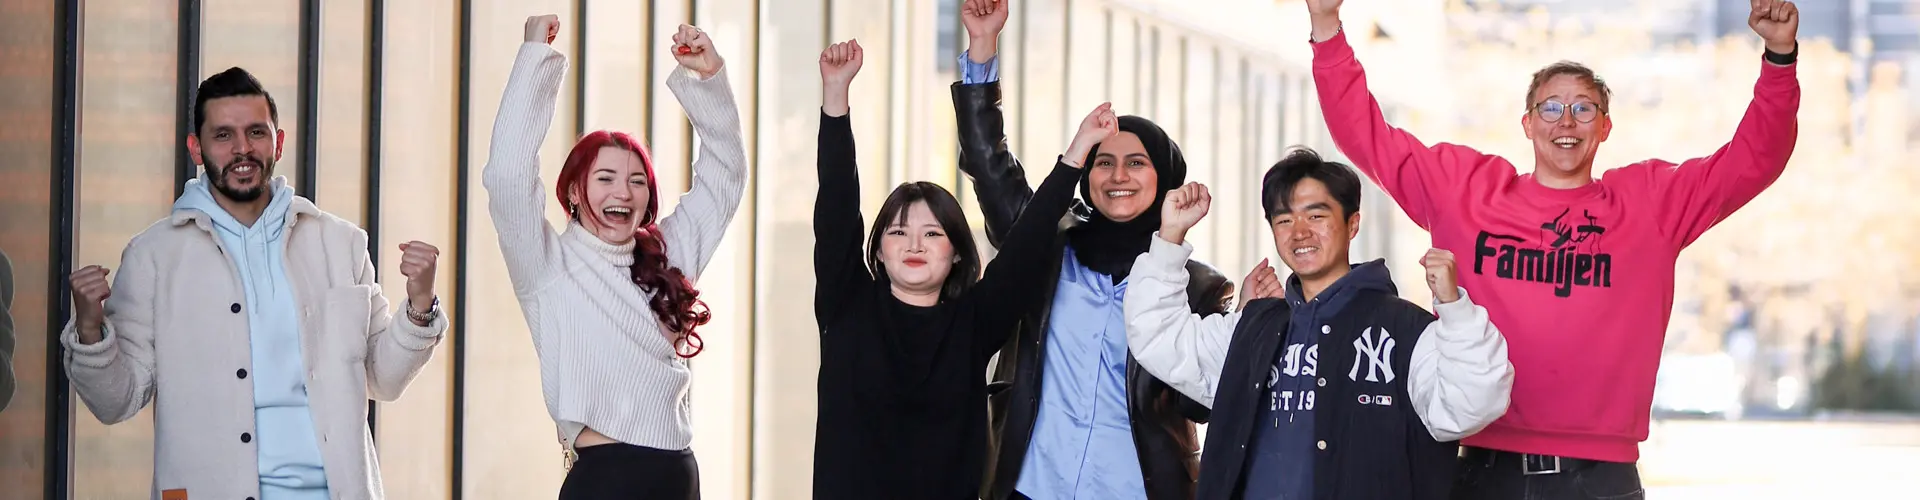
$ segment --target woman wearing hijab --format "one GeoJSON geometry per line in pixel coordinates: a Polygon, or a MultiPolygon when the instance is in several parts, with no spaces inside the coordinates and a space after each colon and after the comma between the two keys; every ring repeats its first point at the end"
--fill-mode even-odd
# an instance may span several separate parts
{"type": "Polygon", "coordinates": [[[570,468],[559,495],[562,500],[613,498],[699,498],[698,471],[690,446],[689,359],[702,349],[695,329],[711,317],[693,285],[713,255],[742,198],[747,171],[738,113],[721,59],[705,32],[684,24],[673,37],[672,55],[680,65],[666,82],[685,109],[700,141],[691,190],[681,197],[674,213],[658,220],[657,180],[647,150],[626,133],[595,131],[578,140],[562,166],[554,194],[570,220],[564,231],[557,232],[546,222],[538,153],[548,130],[566,66],[565,58],[550,46],[558,31],[557,16],[531,17],[499,107],[483,181],[509,273],[539,354],[543,394],[570,468]]]}
{"type": "MultiPolygon", "coordinates": [[[[1050,244],[1043,296],[1003,313],[1019,317],[1014,338],[999,352],[989,388],[993,448],[980,493],[986,499],[1037,498],[1187,499],[1192,495],[1198,464],[1193,421],[1204,421],[1206,410],[1138,368],[1128,350],[1121,302],[1134,259],[1145,252],[1159,223],[1159,201],[1164,192],[1183,185],[1187,168],[1177,145],[1152,121],[1136,116],[1119,116],[1117,135],[1100,143],[1084,157],[1079,189],[1083,201],[1065,217],[1050,244]]],[[[1008,150],[998,84],[997,37],[1011,9],[1006,1],[969,0],[962,5],[962,20],[970,36],[969,51],[960,56],[962,80],[952,87],[960,138],[960,168],[973,179],[991,240],[1002,243],[1013,221],[1032,197],[1020,161],[1008,150]]]]}
{"type": "Polygon", "coordinates": [[[849,117],[848,86],[863,62],[861,46],[852,41],[830,45],[820,57],[824,93],[819,140],[819,193],[815,208],[816,315],[821,331],[821,360],[814,479],[814,499],[915,498],[976,499],[986,454],[985,381],[980,375],[989,359],[1013,330],[1015,317],[1004,312],[1041,296],[1055,222],[1067,213],[1083,157],[1101,140],[1117,132],[1117,119],[1104,104],[1083,120],[1071,146],[1037,190],[1024,215],[1006,236],[1004,249],[982,272],[968,223],[958,201],[945,189],[929,182],[902,183],[885,201],[862,246],[858,169],[849,117]]]}

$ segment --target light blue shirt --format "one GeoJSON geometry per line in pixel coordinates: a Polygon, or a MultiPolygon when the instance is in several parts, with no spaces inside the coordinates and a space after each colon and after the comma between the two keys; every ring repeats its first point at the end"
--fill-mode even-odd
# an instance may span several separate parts
{"type": "Polygon", "coordinates": [[[189,182],[182,196],[173,209],[205,212],[236,270],[246,293],[242,308],[247,314],[252,366],[246,367],[253,386],[255,425],[252,442],[256,445],[262,500],[304,499],[325,500],[329,498],[321,455],[308,402],[295,297],[285,269],[285,228],[294,191],[280,177],[271,181],[269,206],[251,227],[241,224],[215,202],[204,175],[189,182]]]}
{"type": "Polygon", "coordinates": [[[1026,457],[1015,489],[1033,499],[1056,500],[1076,499],[1101,500],[1145,499],[1145,489],[1127,410],[1126,373],[1128,350],[1122,300],[1129,283],[1113,284],[1112,277],[1092,271],[1079,262],[1071,246],[1067,246],[1053,302],[1046,340],[1040,404],[1026,457]]]}
{"type": "Polygon", "coordinates": [[[961,83],[969,85],[976,84],[998,82],[999,78],[998,72],[999,68],[997,54],[985,63],[975,63],[969,59],[967,52],[963,52],[959,57],[959,66],[961,70],[961,83]]]}

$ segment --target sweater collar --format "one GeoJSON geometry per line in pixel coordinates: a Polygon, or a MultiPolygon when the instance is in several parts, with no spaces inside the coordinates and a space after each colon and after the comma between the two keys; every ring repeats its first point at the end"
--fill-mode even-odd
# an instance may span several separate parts
{"type": "Polygon", "coordinates": [[[562,237],[575,243],[587,249],[618,267],[627,267],[633,264],[636,245],[635,241],[631,240],[624,244],[618,245],[607,243],[576,222],[570,222],[562,237]]]}

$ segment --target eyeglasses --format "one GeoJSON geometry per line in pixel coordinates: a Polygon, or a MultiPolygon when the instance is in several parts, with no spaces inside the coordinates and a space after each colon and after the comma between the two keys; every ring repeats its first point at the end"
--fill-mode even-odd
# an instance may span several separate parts
{"type": "Polygon", "coordinates": [[[1573,118],[1580,123],[1589,123],[1605,112],[1597,104],[1587,101],[1576,102],[1570,105],[1556,100],[1547,100],[1536,104],[1533,108],[1542,120],[1551,123],[1560,121],[1571,108],[1573,118]]]}

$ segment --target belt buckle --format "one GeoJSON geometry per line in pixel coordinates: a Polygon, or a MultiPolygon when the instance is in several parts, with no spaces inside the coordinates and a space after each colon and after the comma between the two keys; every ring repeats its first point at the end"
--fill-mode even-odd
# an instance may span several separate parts
{"type": "Polygon", "coordinates": [[[1522,471],[1524,476],[1555,474],[1562,473],[1561,458],[1557,456],[1529,454],[1522,454],[1522,471]]]}

